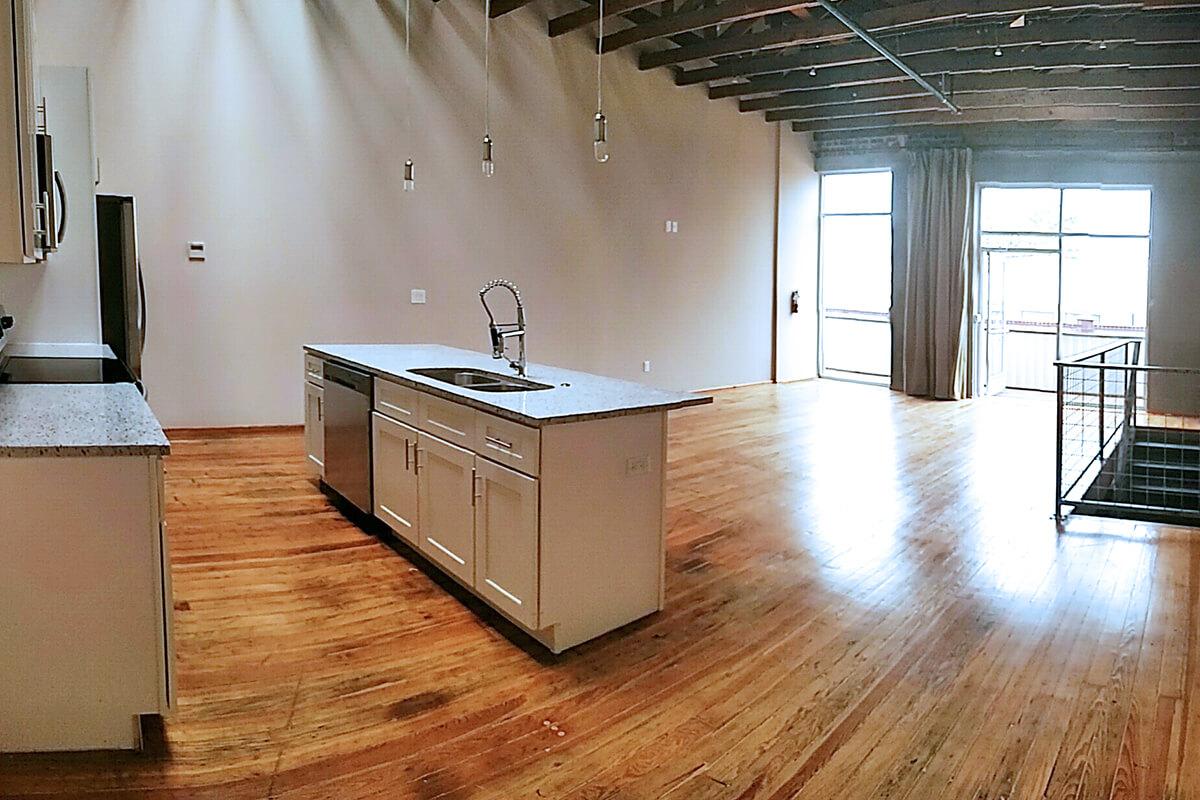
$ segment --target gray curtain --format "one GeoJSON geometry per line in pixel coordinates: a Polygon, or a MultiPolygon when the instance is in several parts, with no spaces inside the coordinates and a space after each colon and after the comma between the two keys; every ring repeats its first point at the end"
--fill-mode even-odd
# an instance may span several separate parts
{"type": "Polygon", "coordinates": [[[971,233],[973,210],[972,152],[968,148],[918,150],[910,155],[907,185],[907,271],[905,283],[902,388],[907,394],[945,399],[961,399],[967,393],[968,297],[973,250],[971,233]]]}

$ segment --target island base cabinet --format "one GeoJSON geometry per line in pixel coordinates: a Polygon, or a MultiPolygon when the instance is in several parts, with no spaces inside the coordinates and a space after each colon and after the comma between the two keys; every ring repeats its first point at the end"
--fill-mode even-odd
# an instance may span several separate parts
{"type": "Polygon", "coordinates": [[[0,458],[0,485],[5,486],[4,525],[0,533],[0,606],[4,615],[0,640],[0,752],[109,749],[140,748],[140,714],[165,714],[173,703],[170,572],[162,511],[161,458],[141,456],[0,458]]]}
{"type": "Polygon", "coordinates": [[[418,434],[415,429],[375,412],[372,421],[372,441],[374,515],[413,547],[420,547],[418,528],[418,479],[415,462],[418,434]]]}
{"type": "Polygon", "coordinates": [[[481,458],[476,458],[475,539],[475,588],[491,604],[528,629],[538,628],[538,551],[539,537],[538,514],[538,481],[534,479],[481,458]]]}
{"type": "Polygon", "coordinates": [[[652,613],[663,607],[665,537],[664,516],[664,480],[667,425],[665,411],[546,426],[542,432],[540,481],[539,630],[533,635],[557,653],[652,613]]]}
{"type": "Polygon", "coordinates": [[[418,506],[420,549],[422,553],[459,580],[468,585],[474,584],[474,453],[423,433],[419,433],[416,452],[416,468],[418,472],[419,501],[418,506]]]}

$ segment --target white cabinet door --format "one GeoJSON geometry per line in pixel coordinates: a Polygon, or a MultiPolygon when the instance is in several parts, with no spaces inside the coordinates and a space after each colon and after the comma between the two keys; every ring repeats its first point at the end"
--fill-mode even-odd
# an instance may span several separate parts
{"type": "Polygon", "coordinates": [[[372,413],[372,443],[374,514],[411,545],[419,547],[418,528],[418,478],[415,463],[418,433],[415,429],[381,414],[372,413]]]}
{"type": "Polygon", "coordinates": [[[305,381],[305,439],[307,458],[311,470],[319,477],[324,477],[324,449],[323,388],[305,381]]]}
{"type": "Polygon", "coordinates": [[[538,628],[538,482],[534,479],[481,458],[476,460],[477,479],[479,484],[475,510],[475,530],[476,590],[490,602],[530,629],[538,628]]]}
{"type": "Polygon", "coordinates": [[[471,452],[424,433],[419,433],[417,455],[419,498],[418,508],[420,548],[425,555],[468,585],[474,585],[474,541],[473,484],[475,455],[471,452]]]}

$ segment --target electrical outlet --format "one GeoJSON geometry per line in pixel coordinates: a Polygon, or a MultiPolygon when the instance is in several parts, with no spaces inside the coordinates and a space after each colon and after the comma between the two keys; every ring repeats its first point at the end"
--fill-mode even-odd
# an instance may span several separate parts
{"type": "Polygon", "coordinates": [[[644,373],[651,373],[651,360],[645,360],[642,364],[642,368],[644,373]]]}
{"type": "Polygon", "coordinates": [[[411,304],[424,304],[427,302],[426,295],[426,290],[422,289],[412,289],[411,291],[410,300],[411,304]]]}
{"type": "Polygon", "coordinates": [[[188,261],[206,261],[206,246],[204,241],[188,241],[187,246],[188,261]]]}
{"type": "Polygon", "coordinates": [[[631,457],[626,460],[626,474],[630,476],[648,474],[650,463],[649,455],[641,455],[639,456],[631,457]]]}
{"type": "Polygon", "coordinates": [[[666,220],[664,229],[666,233],[671,234],[678,233],[679,228],[678,227],[679,224],[677,220],[666,220]]]}

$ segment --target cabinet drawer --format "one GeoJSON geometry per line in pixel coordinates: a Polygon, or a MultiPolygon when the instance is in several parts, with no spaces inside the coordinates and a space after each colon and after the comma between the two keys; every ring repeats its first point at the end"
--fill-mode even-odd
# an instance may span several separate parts
{"type": "Polygon", "coordinates": [[[418,393],[418,419],[416,427],[446,441],[464,448],[473,449],[475,444],[476,411],[470,407],[446,400],[424,393],[418,393]]]}
{"type": "Polygon", "coordinates": [[[305,354],[304,360],[306,380],[319,386],[323,385],[323,360],[310,354],[305,354]]]}
{"type": "Polygon", "coordinates": [[[418,412],[418,398],[420,393],[413,389],[384,379],[376,378],[374,388],[375,397],[374,404],[375,410],[394,419],[411,425],[416,423],[418,412]]]}
{"type": "Polygon", "coordinates": [[[480,455],[529,475],[536,477],[539,473],[540,449],[540,430],[504,419],[484,412],[476,412],[476,423],[474,449],[480,455]]]}

